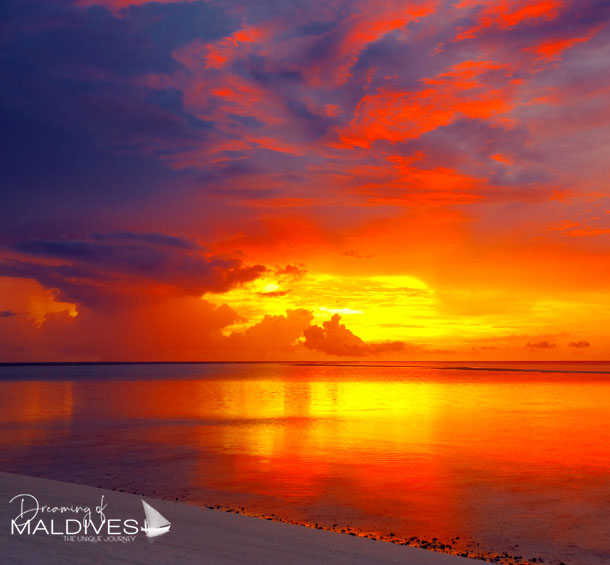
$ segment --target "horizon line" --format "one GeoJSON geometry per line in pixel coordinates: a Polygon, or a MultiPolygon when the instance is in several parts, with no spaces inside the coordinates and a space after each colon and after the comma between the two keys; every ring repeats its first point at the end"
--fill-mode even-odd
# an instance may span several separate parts
{"type": "Polygon", "coordinates": [[[586,360],[569,360],[565,359],[551,360],[470,360],[466,359],[456,360],[383,360],[344,359],[343,360],[231,360],[165,361],[130,361],[124,360],[116,361],[48,361],[0,362],[0,366],[26,366],[49,365],[125,365],[148,364],[252,364],[275,363],[297,363],[318,364],[343,363],[437,363],[526,363],[610,363],[610,359],[586,360]]]}

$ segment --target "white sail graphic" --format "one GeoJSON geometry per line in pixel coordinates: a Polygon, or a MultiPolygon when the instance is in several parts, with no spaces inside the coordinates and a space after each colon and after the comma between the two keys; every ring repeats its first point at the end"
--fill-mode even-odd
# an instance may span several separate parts
{"type": "Polygon", "coordinates": [[[162,535],[169,531],[171,523],[155,509],[142,499],[142,502],[146,518],[142,530],[146,533],[147,537],[154,537],[162,535]]]}

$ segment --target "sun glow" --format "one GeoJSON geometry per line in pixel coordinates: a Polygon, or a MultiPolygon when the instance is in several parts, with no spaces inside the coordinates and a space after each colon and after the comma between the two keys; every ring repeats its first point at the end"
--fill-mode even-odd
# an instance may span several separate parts
{"type": "Polygon", "coordinates": [[[446,313],[436,291],[419,278],[408,275],[382,276],[350,276],[326,273],[317,274],[309,273],[301,277],[289,279],[271,274],[219,296],[206,295],[205,299],[220,305],[227,304],[242,317],[241,321],[225,328],[225,335],[247,329],[266,315],[273,316],[285,315],[287,310],[306,309],[314,316],[314,323],[321,324],[338,313],[348,328],[365,341],[405,340],[411,342],[433,339],[445,341],[458,333],[475,337],[485,334],[490,328],[479,319],[461,317],[458,321],[446,313]]]}

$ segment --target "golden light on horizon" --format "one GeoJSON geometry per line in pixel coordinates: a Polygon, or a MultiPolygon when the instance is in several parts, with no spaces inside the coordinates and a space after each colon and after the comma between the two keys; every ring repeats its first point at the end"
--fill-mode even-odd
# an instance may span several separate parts
{"type": "Polygon", "coordinates": [[[336,314],[340,315],[343,323],[364,341],[373,342],[400,340],[410,341],[427,340],[436,340],[440,342],[462,338],[475,338],[487,335],[495,329],[493,322],[484,320],[479,316],[457,316],[448,311],[438,292],[421,279],[410,275],[365,276],[322,273],[308,273],[298,280],[283,281],[273,274],[268,274],[256,280],[221,295],[205,295],[205,299],[218,305],[227,304],[243,318],[238,322],[223,329],[224,335],[243,331],[260,321],[265,316],[284,316],[288,310],[305,309],[311,313],[315,324],[321,324],[336,314]]]}

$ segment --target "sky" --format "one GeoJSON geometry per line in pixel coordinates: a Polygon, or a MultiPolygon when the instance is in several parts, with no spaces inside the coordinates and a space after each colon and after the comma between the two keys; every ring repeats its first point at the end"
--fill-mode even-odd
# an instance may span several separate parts
{"type": "Polygon", "coordinates": [[[4,144],[0,157],[0,361],[513,360],[610,360],[610,4],[605,0],[232,1],[196,0],[11,0],[0,5],[0,112],[4,144]]]}

